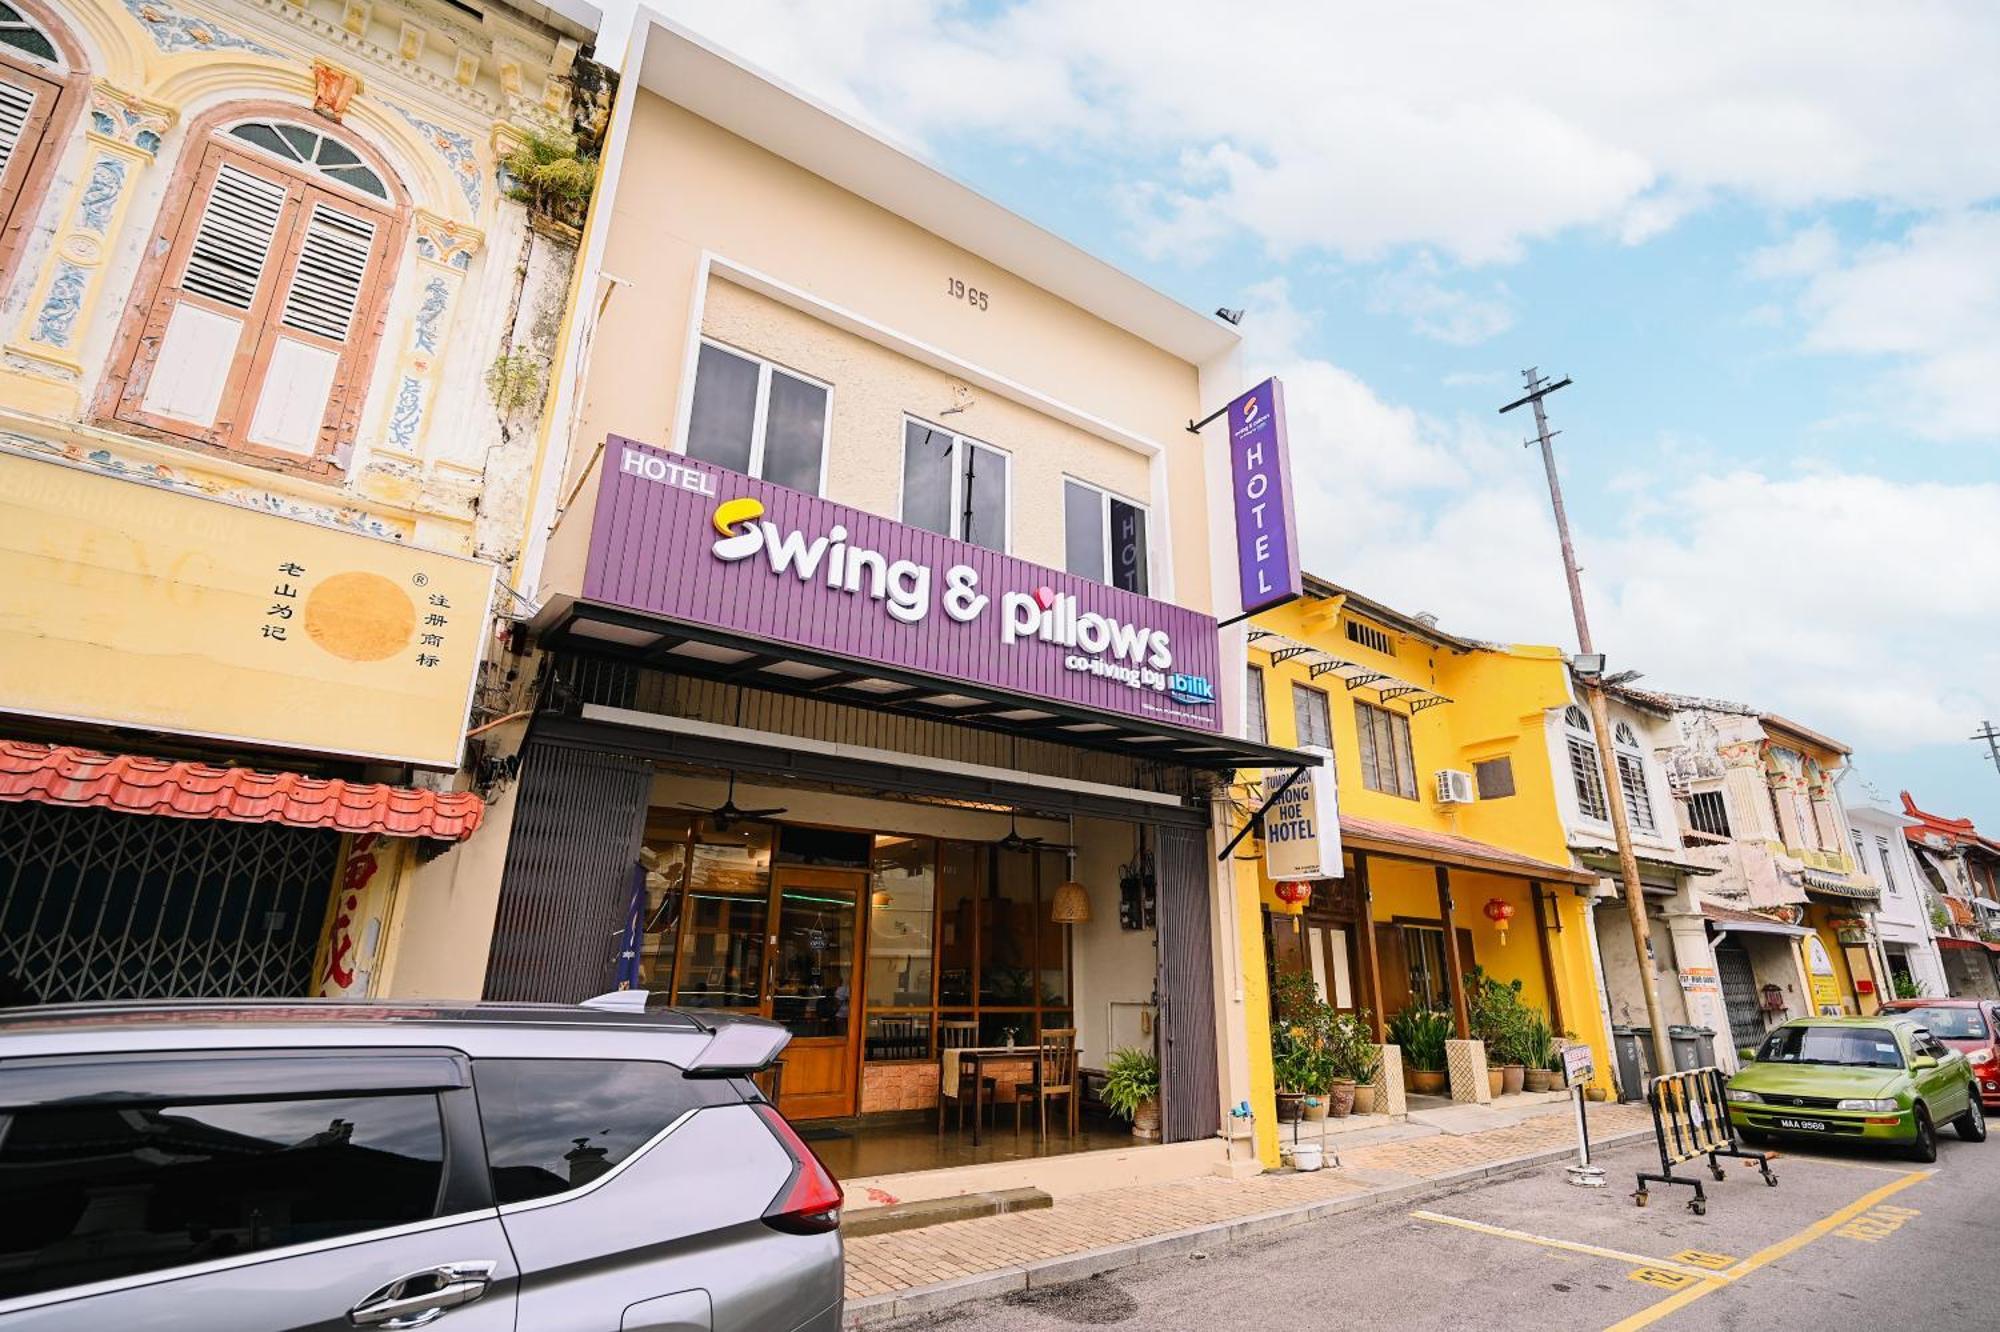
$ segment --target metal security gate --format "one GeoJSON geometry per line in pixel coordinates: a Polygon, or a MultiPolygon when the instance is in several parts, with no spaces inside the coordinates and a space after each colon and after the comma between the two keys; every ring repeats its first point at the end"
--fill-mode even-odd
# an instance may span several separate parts
{"type": "Polygon", "coordinates": [[[0,805],[0,972],[10,973],[42,1002],[100,999],[227,997],[297,997],[309,993],[312,964],[339,855],[340,834],[323,830],[10,802],[0,805]]]}
{"type": "Polygon", "coordinates": [[[1757,1045],[1765,1036],[1765,1022],[1761,1006],[1761,996],[1747,952],[1735,943],[1723,943],[1713,950],[1733,1044],[1738,1048],[1757,1045]]]}
{"type": "Polygon", "coordinates": [[[1160,1002],[1163,1137],[1169,1143],[1214,1137],[1220,1126],[1218,1067],[1214,1003],[1214,971],[1209,890],[1209,867],[1202,830],[1157,825],[1159,959],[1157,988],[1160,1002]]]}
{"type": "Polygon", "coordinates": [[[653,774],[652,765],[643,759],[533,741],[523,749],[521,782],[503,876],[484,992],[486,999],[574,1003],[613,988],[619,948],[630,907],[631,878],[641,842],[653,774]]]}

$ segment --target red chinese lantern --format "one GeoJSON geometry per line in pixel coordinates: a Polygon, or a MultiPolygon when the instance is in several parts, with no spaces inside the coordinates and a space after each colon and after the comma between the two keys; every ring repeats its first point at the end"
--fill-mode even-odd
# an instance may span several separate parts
{"type": "Polygon", "coordinates": [[[1312,890],[1310,882],[1295,880],[1279,881],[1275,886],[1274,892],[1281,902],[1293,906],[1304,906],[1310,899],[1312,890]]]}
{"type": "Polygon", "coordinates": [[[1515,906],[1497,897],[1489,900],[1485,905],[1484,913],[1497,927],[1500,941],[1504,946],[1509,923],[1515,912],[1515,906]]]}

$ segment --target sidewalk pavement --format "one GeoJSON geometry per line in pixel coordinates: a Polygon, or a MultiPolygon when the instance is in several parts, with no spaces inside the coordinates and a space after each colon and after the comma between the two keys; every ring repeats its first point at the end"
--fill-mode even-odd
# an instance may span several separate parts
{"type": "MultiPolygon", "coordinates": [[[[1309,1173],[1281,1171],[1240,1179],[1204,1177],[1101,1191],[1060,1200],[1050,1209],[1007,1213],[913,1230],[851,1238],[846,1245],[847,1327],[858,1327],[1029,1287],[1058,1284],[1131,1264],[1186,1253],[1394,1197],[1413,1195],[1503,1169],[1561,1159],[1574,1153],[1573,1120],[1562,1105],[1504,1127],[1461,1133],[1432,1128],[1415,1135],[1340,1149],[1342,1168],[1309,1173]]],[[[1589,1108],[1593,1146],[1605,1146],[1651,1132],[1650,1112],[1642,1105],[1598,1104],[1589,1108]]]]}

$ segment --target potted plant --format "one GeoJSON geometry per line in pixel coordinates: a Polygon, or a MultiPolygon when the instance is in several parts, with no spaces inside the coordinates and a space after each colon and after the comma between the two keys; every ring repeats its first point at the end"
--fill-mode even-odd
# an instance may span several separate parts
{"type": "Polygon", "coordinates": [[[1414,1006],[1399,1011],[1391,1021],[1389,1031],[1392,1041],[1400,1047],[1407,1065],[1410,1090],[1418,1094],[1435,1095],[1444,1091],[1446,1076],[1445,1043],[1453,1030],[1452,1019],[1444,1013],[1414,1006]]]}
{"type": "MultiPolygon", "coordinates": [[[[1330,1090],[1331,1113],[1336,1117],[1345,1117],[1356,1108],[1363,1082],[1372,1083],[1377,1061],[1365,1015],[1335,1013],[1330,1017],[1327,1044],[1332,1079],[1330,1090]]],[[[1372,1109],[1372,1085],[1370,1103],[1372,1109]]]]}
{"type": "Polygon", "coordinates": [[[1521,1037],[1521,1055],[1525,1067],[1525,1090],[1532,1092],[1545,1092],[1550,1089],[1552,1072],[1557,1055],[1554,1033],[1541,1012],[1532,1009],[1527,1011],[1521,1037]]]}
{"type": "Polygon", "coordinates": [[[1158,1058],[1153,1053],[1132,1046],[1115,1051],[1106,1067],[1106,1078],[1100,1095],[1103,1103],[1113,1114],[1130,1122],[1136,1137],[1154,1139],[1160,1137],[1160,1116],[1158,1100],[1160,1085],[1160,1068],[1158,1058]]]}
{"type": "Polygon", "coordinates": [[[1313,977],[1300,971],[1279,971],[1273,982],[1274,1017],[1272,1046],[1277,1098],[1277,1119],[1282,1123],[1324,1119],[1327,1113],[1327,1098],[1334,1076],[1328,1039],[1335,1010],[1321,997],[1313,977]]]}
{"type": "Polygon", "coordinates": [[[1375,1080],[1379,1073],[1382,1059],[1381,1048],[1373,1043],[1368,1030],[1369,1020],[1365,1013],[1357,1014],[1357,1021],[1362,1030],[1361,1041],[1357,1048],[1356,1060],[1352,1067],[1356,1085],[1354,1112],[1358,1114],[1373,1114],[1376,1108],[1376,1091],[1375,1080]]]}
{"type": "Polygon", "coordinates": [[[1475,966],[1465,976],[1472,1035],[1485,1043],[1491,1094],[1496,1095],[1518,1093],[1524,1087],[1526,1069],[1521,1057],[1522,1034],[1526,1012],[1518,997],[1523,983],[1517,979],[1507,984],[1485,975],[1483,967],[1475,966]]]}

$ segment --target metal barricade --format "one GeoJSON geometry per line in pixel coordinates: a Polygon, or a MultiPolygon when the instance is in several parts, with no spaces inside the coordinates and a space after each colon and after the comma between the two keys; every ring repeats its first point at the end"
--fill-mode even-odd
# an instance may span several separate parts
{"type": "Polygon", "coordinates": [[[1706,1201],[1703,1184],[1699,1177],[1673,1175],[1674,1167],[1706,1156],[1708,1169],[1717,1183],[1726,1177],[1718,1158],[1725,1156],[1756,1161],[1767,1186],[1777,1186],[1767,1153],[1742,1150],[1737,1144],[1727,1111],[1724,1074],[1719,1068],[1705,1067],[1654,1078],[1648,1086],[1647,1099],[1652,1111],[1661,1165],[1659,1173],[1638,1172],[1635,1205],[1644,1206],[1649,1202],[1648,1181],[1692,1186],[1696,1194],[1687,1205],[1696,1215],[1705,1215],[1706,1201]]]}

